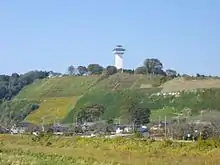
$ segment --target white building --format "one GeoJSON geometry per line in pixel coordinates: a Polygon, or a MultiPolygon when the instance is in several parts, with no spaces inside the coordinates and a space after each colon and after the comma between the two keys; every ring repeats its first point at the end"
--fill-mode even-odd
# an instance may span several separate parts
{"type": "Polygon", "coordinates": [[[118,69],[123,69],[123,55],[125,51],[125,50],[122,45],[115,45],[117,46],[113,49],[113,53],[115,56],[115,67],[118,69]]]}

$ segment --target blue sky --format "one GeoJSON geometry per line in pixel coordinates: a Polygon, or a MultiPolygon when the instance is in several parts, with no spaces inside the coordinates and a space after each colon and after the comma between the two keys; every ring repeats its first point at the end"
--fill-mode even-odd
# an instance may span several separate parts
{"type": "Polygon", "coordinates": [[[90,63],[98,63],[104,66],[114,63],[114,57],[111,51],[116,44],[123,44],[127,50],[124,56],[125,68],[135,68],[141,64],[145,58],[159,58],[163,63],[165,68],[172,68],[181,73],[195,74],[198,73],[205,74],[220,75],[220,0],[140,0],[136,1],[132,0],[29,0],[0,0],[0,55],[1,59],[0,74],[10,74],[13,72],[23,73],[35,69],[52,70],[62,72],[66,72],[68,65],[87,65],[90,63]]]}

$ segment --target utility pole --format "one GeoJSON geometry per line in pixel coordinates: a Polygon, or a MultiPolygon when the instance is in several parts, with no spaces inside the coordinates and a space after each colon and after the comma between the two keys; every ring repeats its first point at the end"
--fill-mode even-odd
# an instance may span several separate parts
{"type": "Polygon", "coordinates": [[[79,125],[78,124],[77,118],[76,116],[76,121],[75,126],[79,125]]]}
{"type": "Polygon", "coordinates": [[[167,136],[167,120],[165,115],[165,139],[167,136]]]}
{"type": "Polygon", "coordinates": [[[161,128],[161,123],[160,125],[161,120],[161,116],[159,116],[158,123],[158,128],[161,128]]]}
{"type": "Polygon", "coordinates": [[[133,133],[135,130],[135,121],[133,121],[133,133]]]}
{"type": "Polygon", "coordinates": [[[42,131],[44,132],[45,131],[44,126],[44,117],[42,117],[42,131]]]}

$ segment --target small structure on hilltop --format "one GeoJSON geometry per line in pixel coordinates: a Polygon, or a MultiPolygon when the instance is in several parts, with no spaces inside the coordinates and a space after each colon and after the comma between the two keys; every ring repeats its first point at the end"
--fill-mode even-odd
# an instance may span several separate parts
{"type": "Polygon", "coordinates": [[[62,77],[64,76],[60,73],[58,73],[51,71],[50,70],[48,77],[49,78],[62,77]]]}

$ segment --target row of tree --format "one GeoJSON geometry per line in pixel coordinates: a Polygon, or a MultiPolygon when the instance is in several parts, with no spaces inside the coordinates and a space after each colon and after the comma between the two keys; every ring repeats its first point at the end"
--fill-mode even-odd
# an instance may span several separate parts
{"type": "Polygon", "coordinates": [[[90,74],[96,75],[104,73],[103,72],[110,75],[114,74],[118,72],[117,68],[114,66],[108,66],[105,68],[98,64],[89,64],[88,67],[83,66],[79,66],[76,68],[72,65],[68,67],[68,75],[79,75],[81,76],[87,74],[85,75],[90,74]]]}
{"type": "MultiPolygon", "coordinates": [[[[139,67],[134,70],[128,69],[130,70],[123,70],[123,72],[141,74],[153,74],[166,75],[171,77],[175,77],[177,76],[177,72],[176,71],[171,69],[167,69],[165,72],[163,69],[163,65],[161,61],[157,59],[151,58],[153,59],[148,59],[144,60],[143,64],[144,65],[139,67]]],[[[118,70],[115,66],[112,66],[110,65],[105,68],[102,66],[98,64],[89,64],[87,67],[83,66],[79,66],[75,68],[73,65],[69,66],[68,69],[68,74],[71,75],[75,75],[94,74],[100,74],[104,73],[108,75],[111,75],[121,71],[122,70],[118,70]]]]}

